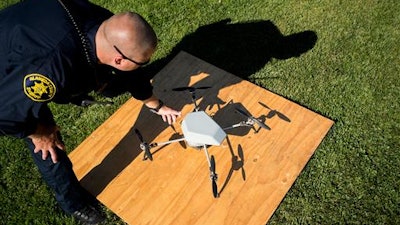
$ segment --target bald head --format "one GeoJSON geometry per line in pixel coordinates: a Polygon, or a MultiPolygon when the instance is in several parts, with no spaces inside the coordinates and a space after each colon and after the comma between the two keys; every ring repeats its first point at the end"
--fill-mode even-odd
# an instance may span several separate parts
{"type": "Polygon", "coordinates": [[[102,56],[106,57],[112,57],[109,55],[104,55],[115,53],[114,45],[115,46],[122,51],[125,56],[139,62],[147,61],[153,53],[157,45],[157,37],[152,27],[138,14],[131,12],[127,12],[114,15],[102,23],[96,36],[96,44],[99,45],[98,54],[100,61],[102,56]]]}

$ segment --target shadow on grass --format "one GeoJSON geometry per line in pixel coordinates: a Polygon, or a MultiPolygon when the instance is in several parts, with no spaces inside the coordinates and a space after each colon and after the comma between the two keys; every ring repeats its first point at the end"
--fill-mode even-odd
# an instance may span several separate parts
{"type": "Polygon", "coordinates": [[[194,32],[186,36],[175,46],[167,57],[152,64],[149,69],[153,71],[149,74],[155,74],[160,70],[177,54],[181,51],[185,51],[213,65],[238,76],[244,80],[262,68],[273,58],[282,60],[297,57],[313,48],[317,40],[317,34],[313,31],[308,30],[284,36],[280,31],[270,20],[263,20],[235,23],[231,23],[231,19],[226,19],[218,22],[200,27],[194,32]]]}
{"type": "MultiPolygon", "coordinates": [[[[185,51],[206,62],[245,79],[262,68],[273,58],[284,60],[293,57],[297,57],[313,48],[317,40],[317,34],[312,31],[305,31],[285,36],[279,30],[271,21],[255,21],[232,24],[229,19],[198,28],[195,32],[186,36],[174,47],[169,55],[141,69],[143,73],[153,77],[162,69],[181,51],[185,51]]],[[[90,171],[81,181],[84,187],[96,196],[103,191],[106,186],[137,157],[142,157],[142,151],[138,149],[139,143],[132,131],[134,127],[139,129],[149,143],[160,133],[169,127],[164,123],[157,116],[149,112],[146,108],[142,108],[139,116],[132,129],[99,165],[90,171]],[[153,129],[146,129],[149,125],[153,129]]],[[[212,74],[207,78],[196,83],[197,86],[212,86],[212,88],[202,93],[203,100],[200,104],[201,111],[211,106],[225,104],[224,100],[218,99],[218,93],[220,89],[237,83],[241,80],[234,78],[225,83],[219,83],[212,74]]],[[[242,170],[243,179],[246,179],[243,167],[243,151],[240,146],[238,150],[239,159],[231,148],[232,162],[231,171],[223,185],[220,193],[224,190],[234,171],[242,170]]],[[[167,102],[177,102],[173,107],[178,109],[191,102],[182,98],[182,94],[166,93],[162,98],[167,102]]],[[[221,126],[230,125],[226,118],[232,118],[231,114],[227,116],[222,109],[220,117],[216,116],[216,120],[221,126]]],[[[278,111],[272,110],[269,115],[263,117],[263,122],[275,115],[290,123],[290,120],[278,111]]],[[[189,79],[183,79],[174,83],[174,85],[185,86],[189,85],[189,79]]],[[[240,132],[233,135],[246,135],[251,128],[241,128],[240,132]]],[[[169,88],[163,79],[159,81],[155,79],[155,83],[162,83],[169,88]]],[[[270,110],[266,104],[261,105],[270,110]]]]}

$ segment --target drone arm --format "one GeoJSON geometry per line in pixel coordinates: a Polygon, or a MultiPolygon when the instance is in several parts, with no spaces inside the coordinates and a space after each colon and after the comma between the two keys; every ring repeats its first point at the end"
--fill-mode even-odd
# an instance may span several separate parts
{"type": "Polygon", "coordinates": [[[231,126],[223,128],[223,130],[228,130],[233,129],[239,127],[241,127],[243,125],[240,123],[236,124],[235,124],[231,126]]]}
{"type": "Polygon", "coordinates": [[[154,147],[166,145],[177,142],[183,141],[186,139],[184,138],[180,138],[178,139],[177,139],[169,141],[164,142],[152,143],[150,145],[151,148],[154,147]]]}
{"type": "Polygon", "coordinates": [[[227,130],[237,128],[237,127],[241,127],[245,126],[250,127],[252,126],[252,124],[248,122],[242,121],[242,122],[232,125],[228,127],[223,128],[223,130],[227,130]]]}

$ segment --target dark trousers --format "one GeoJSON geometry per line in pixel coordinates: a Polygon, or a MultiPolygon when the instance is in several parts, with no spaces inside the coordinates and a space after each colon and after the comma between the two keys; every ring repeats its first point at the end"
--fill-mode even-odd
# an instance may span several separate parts
{"type": "Polygon", "coordinates": [[[66,153],[63,150],[57,149],[58,162],[53,164],[50,154],[45,161],[42,158],[42,152],[34,153],[35,146],[30,139],[26,138],[25,140],[31,153],[35,163],[37,166],[43,178],[49,187],[54,191],[56,199],[60,206],[64,211],[68,213],[72,213],[80,209],[84,206],[85,202],[85,198],[87,198],[87,192],[82,188],[77,179],[75,174],[72,169],[72,164],[66,153]]]}

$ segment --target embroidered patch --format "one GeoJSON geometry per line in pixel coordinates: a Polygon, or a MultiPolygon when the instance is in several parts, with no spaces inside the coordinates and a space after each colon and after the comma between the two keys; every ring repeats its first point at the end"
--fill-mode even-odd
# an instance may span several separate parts
{"type": "Polygon", "coordinates": [[[43,102],[51,100],[54,96],[56,92],[56,88],[53,82],[48,78],[40,74],[29,74],[25,76],[23,86],[24,84],[24,91],[27,96],[34,101],[39,102],[43,102]]]}

